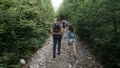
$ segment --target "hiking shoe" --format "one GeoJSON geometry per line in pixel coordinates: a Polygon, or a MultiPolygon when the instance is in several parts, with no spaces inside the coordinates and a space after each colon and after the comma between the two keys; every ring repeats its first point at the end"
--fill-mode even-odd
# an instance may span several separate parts
{"type": "Polygon", "coordinates": [[[60,51],[59,50],[58,55],[60,55],[60,51]]]}
{"type": "Polygon", "coordinates": [[[56,55],[53,55],[53,58],[56,58],[56,55]]]}
{"type": "Polygon", "coordinates": [[[75,59],[79,59],[78,58],[75,54],[74,57],[75,59]]]}

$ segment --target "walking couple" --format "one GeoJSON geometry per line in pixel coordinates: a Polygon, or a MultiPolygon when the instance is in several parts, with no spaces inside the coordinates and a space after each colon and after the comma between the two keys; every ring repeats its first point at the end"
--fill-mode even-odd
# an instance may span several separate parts
{"type": "MultiPolygon", "coordinates": [[[[72,26],[69,26],[67,21],[66,20],[62,20],[59,18],[55,21],[57,22],[53,24],[52,32],[53,38],[53,58],[56,58],[56,48],[58,43],[58,47],[57,50],[58,50],[57,54],[60,55],[61,51],[60,52],[61,48],[61,41],[63,37],[63,35],[65,35],[64,39],[67,38],[69,39],[69,43],[71,44],[76,42],[75,38],[75,34],[74,34],[72,26]]],[[[76,52],[75,45],[73,45],[74,55],[76,55],[76,52]]]]}

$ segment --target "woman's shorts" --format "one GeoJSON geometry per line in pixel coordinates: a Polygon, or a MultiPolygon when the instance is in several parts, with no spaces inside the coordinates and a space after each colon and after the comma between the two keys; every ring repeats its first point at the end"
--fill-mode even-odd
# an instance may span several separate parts
{"type": "Polygon", "coordinates": [[[69,40],[70,43],[75,43],[76,41],[76,39],[74,38],[70,39],[69,40]]]}

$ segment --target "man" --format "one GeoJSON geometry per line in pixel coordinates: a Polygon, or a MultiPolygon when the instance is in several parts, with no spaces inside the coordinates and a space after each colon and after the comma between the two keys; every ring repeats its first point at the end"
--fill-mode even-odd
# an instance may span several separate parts
{"type": "Polygon", "coordinates": [[[68,21],[67,22],[64,18],[62,21],[62,27],[65,34],[68,29],[69,24],[68,21]]]}
{"type": "Polygon", "coordinates": [[[62,27],[65,29],[69,24],[64,18],[62,21],[62,27]]]}
{"type": "Polygon", "coordinates": [[[53,26],[52,32],[53,38],[53,58],[57,57],[56,56],[56,47],[58,43],[58,55],[60,55],[61,51],[60,52],[61,46],[61,40],[63,35],[63,31],[61,23],[62,23],[62,21],[59,17],[56,22],[53,26]]]}

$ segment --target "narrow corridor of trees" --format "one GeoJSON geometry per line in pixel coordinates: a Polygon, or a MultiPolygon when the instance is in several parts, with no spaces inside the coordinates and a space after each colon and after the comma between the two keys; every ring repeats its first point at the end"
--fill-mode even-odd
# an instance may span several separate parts
{"type": "MultiPolygon", "coordinates": [[[[52,6],[50,0],[0,0],[0,67],[7,68],[19,68],[19,62],[20,58],[24,58],[27,59],[31,57],[36,50],[42,46],[42,44],[49,35],[50,28],[54,18],[54,11],[52,6]]],[[[71,25],[73,25],[77,34],[79,35],[80,39],[84,40],[85,41],[92,52],[96,57],[104,66],[104,68],[120,68],[120,0],[64,0],[63,3],[57,12],[56,16],[65,19],[69,21],[71,25]]]]}
{"type": "Polygon", "coordinates": [[[75,27],[76,31],[76,32],[80,37],[81,38],[85,40],[88,44],[88,45],[93,52],[93,53],[101,62],[104,66],[106,68],[119,68],[120,66],[120,33],[120,0],[64,0],[64,1],[57,14],[57,16],[59,16],[66,19],[75,27]]]}

